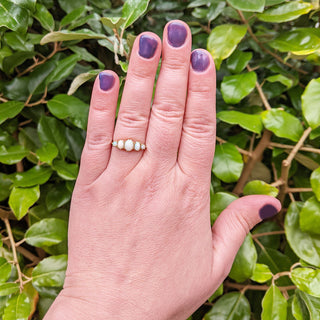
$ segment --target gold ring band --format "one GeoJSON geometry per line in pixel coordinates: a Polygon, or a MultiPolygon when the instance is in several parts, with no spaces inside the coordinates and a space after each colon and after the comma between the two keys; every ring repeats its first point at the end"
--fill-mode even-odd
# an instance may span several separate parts
{"type": "Polygon", "coordinates": [[[146,149],[146,145],[138,141],[134,141],[133,139],[118,139],[120,140],[116,140],[112,141],[112,145],[113,147],[117,147],[120,150],[129,151],[127,152],[134,151],[139,151],[144,150],[146,149]]]}

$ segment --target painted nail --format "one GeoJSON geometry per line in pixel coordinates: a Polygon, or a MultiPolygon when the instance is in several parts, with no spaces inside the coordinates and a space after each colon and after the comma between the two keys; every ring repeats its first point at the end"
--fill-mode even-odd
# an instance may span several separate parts
{"type": "Polygon", "coordinates": [[[187,35],[187,31],[185,27],[182,23],[177,22],[173,22],[169,24],[168,29],[168,42],[174,47],[178,47],[182,46],[185,42],[187,35]]]}
{"type": "Polygon", "coordinates": [[[139,40],[139,55],[143,57],[148,59],[153,57],[157,48],[158,44],[158,41],[154,38],[148,35],[142,35],[139,40]]]}
{"type": "Polygon", "coordinates": [[[103,91],[107,91],[111,89],[113,87],[115,80],[114,76],[112,74],[105,72],[101,72],[99,75],[100,87],[103,91]]]}
{"type": "Polygon", "coordinates": [[[192,68],[196,71],[201,72],[205,71],[208,67],[210,63],[210,61],[208,55],[204,51],[198,50],[196,50],[192,52],[191,57],[191,62],[192,68]]]}
{"type": "Polygon", "coordinates": [[[263,220],[271,217],[277,214],[278,212],[277,208],[270,204],[266,204],[268,205],[264,205],[259,211],[260,218],[263,220]]]}

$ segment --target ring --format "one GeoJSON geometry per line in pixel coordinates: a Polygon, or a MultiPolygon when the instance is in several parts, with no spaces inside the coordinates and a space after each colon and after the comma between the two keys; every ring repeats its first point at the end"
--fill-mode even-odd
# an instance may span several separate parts
{"type": "Polygon", "coordinates": [[[112,141],[112,145],[113,147],[117,147],[118,149],[127,151],[129,152],[134,150],[135,151],[145,150],[146,149],[146,145],[138,141],[134,141],[133,139],[127,139],[125,140],[122,139],[118,140],[112,141]]]}

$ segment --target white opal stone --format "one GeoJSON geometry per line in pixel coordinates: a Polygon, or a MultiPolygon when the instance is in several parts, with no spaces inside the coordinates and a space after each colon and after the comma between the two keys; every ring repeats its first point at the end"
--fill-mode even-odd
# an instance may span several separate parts
{"type": "Polygon", "coordinates": [[[125,141],[125,143],[124,147],[126,151],[132,151],[134,147],[134,144],[132,140],[130,139],[129,139],[125,141]]]}
{"type": "Polygon", "coordinates": [[[123,149],[124,147],[124,141],[123,140],[119,140],[118,143],[118,147],[119,149],[123,149]]]}
{"type": "Polygon", "coordinates": [[[116,147],[117,145],[117,141],[113,141],[112,144],[112,146],[116,147]]]}
{"type": "Polygon", "coordinates": [[[141,144],[141,150],[145,150],[146,148],[147,147],[143,144],[141,144]]]}
{"type": "Polygon", "coordinates": [[[136,151],[139,151],[141,146],[140,142],[136,142],[134,148],[136,151]]]}

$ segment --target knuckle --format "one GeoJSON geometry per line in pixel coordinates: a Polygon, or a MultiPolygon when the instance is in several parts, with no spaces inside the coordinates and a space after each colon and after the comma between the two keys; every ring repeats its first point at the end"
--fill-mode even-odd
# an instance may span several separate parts
{"type": "Polygon", "coordinates": [[[176,120],[180,120],[183,118],[184,114],[184,106],[181,102],[177,102],[172,100],[167,98],[168,99],[165,99],[161,100],[161,104],[154,104],[152,109],[153,109],[154,114],[158,117],[166,121],[171,120],[175,121],[176,123],[176,120]]]}
{"type": "Polygon", "coordinates": [[[128,128],[134,128],[132,127],[139,128],[143,128],[147,127],[148,121],[147,115],[137,111],[136,108],[132,107],[126,107],[126,110],[120,114],[119,115],[116,123],[123,127],[128,128]]]}
{"type": "Polygon", "coordinates": [[[185,118],[185,122],[184,124],[183,131],[192,136],[210,141],[214,141],[215,135],[215,119],[211,118],[206,115],[200,115],[190,118],[185,118]]]}

